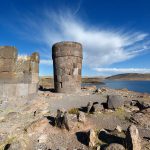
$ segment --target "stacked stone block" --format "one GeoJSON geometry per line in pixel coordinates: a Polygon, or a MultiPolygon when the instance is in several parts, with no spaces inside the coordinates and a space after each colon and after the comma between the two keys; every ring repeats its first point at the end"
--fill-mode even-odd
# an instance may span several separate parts
{"type": "Polygon", "coordinates": [[[39,76],[39,57],[38,53],[34,53],[30,56],[18,56],[17,49],[13,47],[9,46],[2,46],[4,47],[0,47],[0,97],[11,97],[28,96],[28,95],[37,93],[38,88],[39,76]]]}
{"type": "Polygon", "coordinates": [[[81,78],[82,60],[82,46],[80,43],[74,42],[60,42],[55,44],[54,44],[52,48],[53,70],[54,68],[54,83],[55,91],[57,92],[64,93],[68,93],[79,92],[81,89],[81,78]]]}

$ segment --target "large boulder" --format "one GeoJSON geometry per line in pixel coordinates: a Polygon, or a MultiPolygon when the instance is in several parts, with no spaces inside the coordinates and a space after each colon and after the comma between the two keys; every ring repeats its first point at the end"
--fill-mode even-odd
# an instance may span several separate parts
{"type": "Polygon", "coordinates": [[[107,103],[108,109],[116,109],[120,107],[124,106],[124,100],[121,96],[117,95],[111,95],[107,96],[107,103]]]}
{"type": "Polygon", "coordinates": [[[128,127],[126,134],[126,141],[127,149],[130,150],[141,150],[141,142],[138,130],[136,126],[134,125],[132,125],[128,127]]]}

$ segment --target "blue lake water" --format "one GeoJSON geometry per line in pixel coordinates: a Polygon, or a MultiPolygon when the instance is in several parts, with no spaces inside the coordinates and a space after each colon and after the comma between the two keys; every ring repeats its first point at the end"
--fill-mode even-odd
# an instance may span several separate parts
{"type": "Polygon", "coordinates": [[[111,80],[107,80],[103,82],[105,83],[103,84],[98,83],[86,84],[82,84],[84,85],[88,85],[86,86],[91,85],[96,85],[97,88],[106,87],[112,88],[115,89],[120,89],[127,88],[128,90],[144,93],[150,93],[150,81],[117,81],[111,80]]]}

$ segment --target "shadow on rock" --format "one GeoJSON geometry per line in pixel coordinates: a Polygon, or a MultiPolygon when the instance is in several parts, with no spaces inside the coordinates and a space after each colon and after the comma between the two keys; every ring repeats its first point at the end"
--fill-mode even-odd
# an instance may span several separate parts
{"type": "Polygon", "coordinates": [[[12,144],[7,144],[4,148],[4,150],[9,150],[9,149],[11,145],[12,144]]]}
{"type": "Polygon", "coordinates": [[[78,141],[83,144],[87,146],[88,146],[89,141],[88,136],[86,132],[76,132],[76,136],[78,141]]]}
{"type": "Polygon", "coordinates": [[[82,107],[77,110],[84,112],[85,114],[87,111],[87,107],[82,107]]]}
{"type": "Polygon", "coordinates": [[[39,91],[51,91],[49,92],[55,93],[55,89],[53,88],[44,88],[41,86],[39,86],[39,91]]]}
{"type": "Polygon", "coordinates": [[[116,136],[108,133],[104,131],[101,131],[99,134],[98,138],[102,141],[108,144],[115,143],[117,143],[123,145],[125,144],[125,139],[121,137],[116,136]]]}
{"type": "Polygon", "coordinates": [[[50,124],[53,126],[55,126],[55,117],[49,116],[46,118],[48,119],[50,124]]]}
{"type": "Polygon", "coordinates": [[[108,104],[104,102],[100,104],[104,106],[103,107],[104,109],[108,109],[108,104]]]}

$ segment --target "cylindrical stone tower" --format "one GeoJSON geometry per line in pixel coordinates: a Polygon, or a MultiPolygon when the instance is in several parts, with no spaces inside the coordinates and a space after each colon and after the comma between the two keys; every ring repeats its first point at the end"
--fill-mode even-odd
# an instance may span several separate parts
{"type": "Polygon", "coordinates": [[[79,92],[81,89],[81,78],[82,60],[83,56],[82,55],[82,46],[80,43],[74,42],[60,42],[55,44],[54,44],[52,48],[53,70],[54,68],[54,84],[55,90],[56,92],[65,93],[70,93],[79,92]]]}

